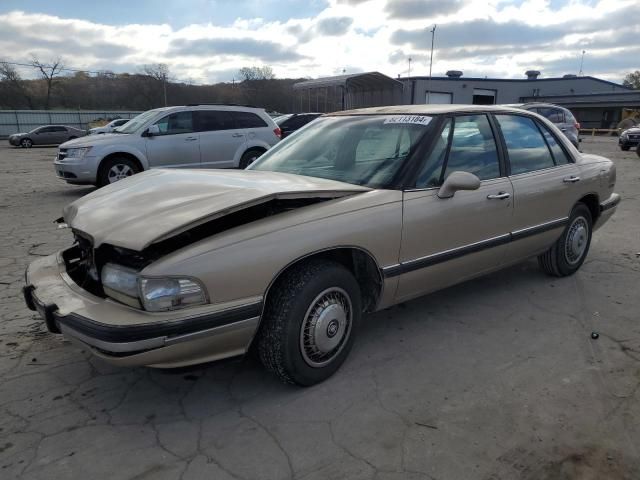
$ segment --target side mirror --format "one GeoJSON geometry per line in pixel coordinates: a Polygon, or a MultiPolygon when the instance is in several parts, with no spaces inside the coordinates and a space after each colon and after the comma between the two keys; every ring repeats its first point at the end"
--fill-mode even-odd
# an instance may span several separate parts
{"type": "Polygon", "coordinates": [[[439,190],[437,194],[439,198],[452,198],[457,190],[477,190],[480,185],[480,179],[475,175],[467,172],[459,171],[455,171],[448,176],[439,190]]]}
{"type": "Polygon", "coordinates": [[[143,132],[142,136],[148,137],[152,137],[160,134],[160,129],[158,125],[151,125],[143,132]]]}

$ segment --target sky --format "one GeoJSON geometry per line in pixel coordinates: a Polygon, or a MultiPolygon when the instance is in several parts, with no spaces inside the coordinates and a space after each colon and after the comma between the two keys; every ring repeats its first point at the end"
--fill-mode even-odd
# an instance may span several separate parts
{"type": "MultiPolygon", "coordinates": [[[[407,76],[411,57],[411,75],[428,75],[432,26],[436,25],[432,75],[440,76],[449,70],[462,70],[465,76],[497,78],[523,78],[526,70],[541,70],[541,78],[579,73],[584,50],[583,74],[620,82],[626,73],[640,69],[640,6],[637,0],[184,0],[177,1],[139,0],[113,0],[98,2],[83,0],[1,0],[0,5],[0,61],[26,63],[34,56],[44,63],[60,58],[66,67],[91,71],[140,72],[145,64],[167,63],[173,79],[200,84],[234,80],[242,66],[270,66],[279,78],[311,78],[376,70],[393,77],[407,76]]],[[[36,75],[30,67],[20,67],[20,73],[27,78],[36,75]]]]}

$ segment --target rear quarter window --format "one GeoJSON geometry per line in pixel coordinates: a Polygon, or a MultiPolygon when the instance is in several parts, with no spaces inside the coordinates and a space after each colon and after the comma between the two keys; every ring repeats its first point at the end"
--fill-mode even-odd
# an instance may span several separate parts
{"type": "Polygon", "coordinates": [[[231,112],[232,117],[234,121],[236,128],[259,128],[268,126],[266,122],[256,114],[249,112],[231,112]]]}

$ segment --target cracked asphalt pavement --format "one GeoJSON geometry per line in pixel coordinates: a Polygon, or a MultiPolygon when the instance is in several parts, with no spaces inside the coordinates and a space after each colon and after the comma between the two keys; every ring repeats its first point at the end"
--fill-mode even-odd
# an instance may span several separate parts
{"type": "Polygon", "coordinates": [[[62,207],[92,189],[67,185],[53,177],[53,148],[14,149],[0,146],[0,479],[104,478],[117,479],[429,479],[499,480],[516,479],[640,479],[640,324],[640,161],[634,152],[620,152],[613,138],[585,138],[583,150],[608,156],[618,164],[617,189],[624,199],[613,219],[594,236],[588,259],[577,275],[559,280],[543,275],[532,261],[366,317],[349,359],[333,378],[308,390],[279,384],[252,357],[180,370],[127,369],[110,367],[56,335],[47,333],[41,320],[24,306],[20,291],[25,267],[37,256],[50,254],[71,243],[70,232],[56,229],[52,221],[60,215],[62,207]],[[599,340],[590,339],[592,330],[600,333],[599,340]]]}

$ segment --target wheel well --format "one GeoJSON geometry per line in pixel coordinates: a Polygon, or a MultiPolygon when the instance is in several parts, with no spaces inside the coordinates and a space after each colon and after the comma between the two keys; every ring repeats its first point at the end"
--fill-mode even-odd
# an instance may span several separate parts
{"type": "Polygon", "coordinates": [[[254,152],[252,151],[261,152],[263,153],[266,152],[266,149],[262,147],[254,146],[256,147],[251,147],[246,150],[243,154],[244,155],[249,152],[254,152]]]}
{"type": "Polygon", "coordinates": [[[349,270],[354,276],[360,287],[362,298],[363,311],[367,312],[375,310],[382,291],[382,278],[381,271],[372,255],[364,250],[354,247],[339,247],[331,249],[320,251],[296,260],[279,272],[270,285],[265,296],[265,302],[272,287],[281,278],[283,274],[292,268],[313,259],[322,259],[332,261],[339,263],[349,270]]]}
{"type": "Polygon", "coordinates": [[[129,159],[135,163],[140,171],[145,171],[141,163],[138,158],[134,155],[129,153],[123,152],[115,152],[117,153],[112,153],[108,155],[101,160],[100,165],[98,170],[101,170],[106,160],[117,157],[123,157],[129,159]]]}
{"type": "Polygon", "coordinates": [[[600,204],[598,196],[595,194],[587,194],[578,201],[584,204],[588,207],[591,213],[592,219],[593,222],[599,217],[600,213],[600,204]]]}

